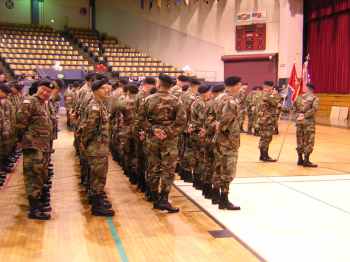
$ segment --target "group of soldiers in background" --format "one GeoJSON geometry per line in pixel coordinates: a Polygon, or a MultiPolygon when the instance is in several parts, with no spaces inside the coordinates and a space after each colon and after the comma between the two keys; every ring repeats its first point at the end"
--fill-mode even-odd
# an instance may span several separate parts
{"type": "MultiPolygon", "coordinates": [[[[237,210],[241,208],[233,204],[228,199],[230,184],[235,177],[240,141],[240,134],[243,130],[244,116],[248,115],[248,133],[260,136],[260,160],[267,162],[275,162],[268,153],[273,134],[278,133],[278,121],[282,108],[282,99],[270,81],[266,81],[263,86],[254,88],[247,94],[247,85],[242,84],[240,77],[228,77],[224,83],[211,86],[204,84],[198,79],[180,75],[175,82],[170,76],[161,74],[158,79],[146,78],[140,83],[129,82],[123,79],[111,84],[104,75],[91,73],[87,75],[84,83],[74,82],[65,92],[64,97],[67,114],[67,126],[74,131],[75,140],[74,145],[81,165],[81,184],[85,187],[93,215],[102,216],[114,216],[114,210],[104,190],[108,171],[108,156],[111,151],[114,160],[118,161],[132,184],[136,185],[155,209],[165,210],[171,213],[180,211],[169,202],[169,194],[177,172],[184,181],[189,182],[214,204],[218,204],[220,209],[237,210]]],[[[32,84],[28,95],[22,96],[22,86],[17,82],[6,83],[4,75],[0,73],[0,186],[4,183],[7,173],[12,171],[19,156],[23,151],[23,172],[27,197],[29,202],[29,218],[45,220],[50,219],[50,191],[52,183],[53,169],[50,155],[54,152],[53,140],[57,138],[58,126],[59,93],[64,89],[64,82],[60,80],[41,80],[32,84]]],[[[308,159],[313,150],[315,135],[315,114],[319,105],[319,100],[313,93],[313,86],[309,83],[308,91],[297,99],[292,109],[296,116],[298,164],[307,167],[317,167],[308,159]]]]}

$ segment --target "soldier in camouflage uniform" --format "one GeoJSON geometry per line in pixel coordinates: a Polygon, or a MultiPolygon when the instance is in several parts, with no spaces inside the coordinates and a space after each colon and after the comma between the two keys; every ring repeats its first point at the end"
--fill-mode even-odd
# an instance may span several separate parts
{"type": "Polygon", "coordinates": [[[6,141],[10,140],[11,130],[11,126],[9,122],[9,118],[6,117],[5,103],[8,96],[11,92],[10,88],[5,84],[4,83],[0,83],[0,185],[1,187],[4,183],[6,179],[6,175],[8,170],[5,168],[5,164],[8,156],[7,153],[7,148],[6,141]]]}
{"type": "Polygon", "coordinates": [[[48,173],[49,156],[51,151],[52,126],[50,114],[47,101],[49,100],[53,87],[52,83],[46,80],[43,80],[38,83],[38,90],[36,94],[32,96],[28,96],[24,99],[20,108],[17,114],[16,128],[18,139],[22,145],[23,153],[23,173],[25,182],[26,192],[29,202],[30,209],[29,211],[28,218],[35,219],[45,220],[50,219],[50,214],[46,213],[45,204],[41,200],[41,196],[44,184],[47,179],[48,173]]]}
{"type": "Polygon", "coordinates": [[[106,80],[97,80],[91,85],[92,97],[86,108],[85,117],[80,121],[81,129],[80,146],[86,158],[89,169],[89,196],[92,206],[91,210],[93,215],[98,216],[113,216],[114,212],[111,208],[110,202],[105,199],[105,194],[104,190],[106,183],[108,168],[109,140],[109,116],[106,106],[104,102],[107,98],[110,86],[106,80]]]}
{"type": "Polygon", "coordinates": [[[191,130],[189,125],[191,116],[191,107],[196,98],[199,86],[202,84],[198,79],[193,78],[191,81],[191,86],[187,91],[182,93],[180,97],[180,101],[183,107],[183,110],[186,114],[187,124],[181,139],[182,146],[181,150],[183,151],[179,155],[180,159],[179,160],[180,164],[179,165],[179,172],[182,179],[186,182],[193,182],[192,172],[194,167],[194,154],[195,154],[193,142],[190,137],[191,133],[191,130]]]}
{"type": "Polygon", "coordinates": [[[128,93],[124,100],[119,100],[114,109],[116,114],[123,119],[123,128],[119,132],[119,141],[123,156],[123,161],[122,165],[127,176],[132,184],[136,184],[138,179],[137,169],[136,148],[136,139],[134,135],[134,128],[136,109],[136,96],[138,92],[138,86],[131,84],[127,85],[128,93]]]}
{"type": "Polygon", "coordinates": [[[245,118],[247,111],[246,103],[247,95],[248,84],[244,83],[241,88],[239,93],[239,97],[240,105],[239,104],[240,110],[240,126],[241,132],[245,132],[243,125],[244,125],[245,118]]]}
{"type": "Polygon", "coordinates": [[[258,87],[253,87],[252,91],[247,95],[246,102],[246,106],[248,118],[248,124],[247,133],[251,135],[253,133],[254,121],[254,106],[255,108],[254,102],[254,98],[257,88],[258,87]]]}
{"type": "Polygon", "coordinates": [[[209,98],[210,94],[210,87],[206,85],[201,85],[198,89],[198,95],[194,101],[191,106],[190,118],[188,130],[189,130],[192,148],[195,153],[193,156],[193,163],[190,164],[193,166],[193,186],[197,189],[202,190],[205,176],[205,157],[206,143],[205,139],[206,135],[205,122],[207,107],[207,102],[209,98]]]}
{"type": "Polygon", "coordinates": [[[138,129],[146,130],[147,138],[146,137],[147,144],[146,149],[148,156],[148,169],[151,192],[152,199],[154,203],[154,208],[161,210],[166,210],[169,212],[178,212],[179,209],[171,205],[168,200],[169,195],[175,176],[176,163],[178,152],[177,148],[178,136],[184,128],[186,122],[186,118],[184,110],[181,104],[175,96],[171,95],[169,90],[172,85],[172,79],[167,75],[159,75],[158,92],[147,97],[140,113],[137,123],[138,129]],[[159,197],[159,185],[161,189],[159,197]]]}
{"type": "Polygon", "coordinates": [[[236,176],[236,168],[238,157],[238,151],[240,144],[240,110],[239,105],[240,103],[239,94],[241,86],[241,78],[233,76],[228,78],[225,80],[226,94],[216,101],[219,105],[216,112],[216,133],[214,138],[215,146],[214,150],[215,156],[215,173],[213,179],[213,185],[214,185],[212,202],[215,204],[219,203],[219,209],[240,210],[240,207],[233,205],[228,198],[230,184],[236,176]]]}
{"type": "Polygon", "coordinates": [[[258,121],[260,136],[259,148],[260,150],[260,160],[266,162],[276,162],[276,160],[271,158],[268,153],[270,144],[272,140],[273,135],[275,126],[275,120],[274,115],[276,111],[280,101],[280,99],[277,95],[277,91],[273,89],[273,81],[265,81],[263,88],[263,94],[259,108],[258,121]]]}
{"type": "Polygon", "coordinates": [[[190,78],[187,76],[183,75],[179,75],[177,78],[176,85],[172,87],[171,86],[170,93],[173,95],[177,97],[180,97],[183,91],[183,86],[189,86],[190,84],[190,78]]]}
{"type": "Polygon", "coordinates": [[[273,133],[277,135],[279,134],[279,129],[278,124],[282,110],[283,101],[283,97],[279,94],[278,89],[276,88],[275,94],[277,101],[278,99],[278,104],[276,108],[273,116],[274,120],[274,131],[273,133]]]}
{"type": "Polygon", "coordinates": [[[254,118],[253,122],[254,134],[255,136],[259,136],[259,132],[260,133],[258,120],[259,116],[260,104],[261,106],[263,94],[262,87],[258,87],[253,97],[253,106],[254,104],[253,111],[254,112],[253,115],[254,115],[253,120],[254,118]]]}
{"type": "Polygon", "coordinates": [[[67,123],[67,127],[70,129],[72,129],[74,125],[74,122],[72,118],[73,109],[74,101],[76,98],[76,94],[79,89],[80,84],[79,83],[78,81],[74,81],[70,88],[67,88],[67,89],[64,94],[64,104],[66,109],[67,123]]]}
{"type": "Polygon", "coordinates": [[[137,123],[137,119],[139,118],[141,110],[143,106],[146,99],[156,87],[156,79],[149,77],[147,77],[143,80],[141,89],[136,98],[135,109],[135,114],[136,114],[134,126],[134,134],[136,138],[136,149],[137,161],[138,187],[141,192],[145,192],[147,200],[150,200],[150,189],[146,180],[147,162],[147,156],[145,153],[145,130],[142,129],[138,130],[137,123]]]}
{"type": "Polygon", "coordinates": [[[298,97],[294,104],[293,109],[296,115],[296,123],[297,133],[296,131],[297,141],[298,165],[301,165],[305,167],[317,167],[317,165],[310,162],[310,155],[313,151],[315,140],[315,115],[319,107],[319,98],[313,93],[314,87],[312,84],[308,84],[306,93],[298,97]]]}
{"type": "Polygon", "coordinates": [[[216,128],[216,122],[215,103],[216,97],[223,93],[225,89],[224,85],[217,85],[212,88],[210,100],[207,103],[207,108],[205,114],[205,128],[206,132],[205,167],[205,171],[203,179],[203,194],[205,198],[210,199],[212,198],[212,192],[213,188],[212,187],[213,177],[215,170],[215,159],[214,148],[215,144],[213,143],[213,139],[215,134],[216,128]]]}

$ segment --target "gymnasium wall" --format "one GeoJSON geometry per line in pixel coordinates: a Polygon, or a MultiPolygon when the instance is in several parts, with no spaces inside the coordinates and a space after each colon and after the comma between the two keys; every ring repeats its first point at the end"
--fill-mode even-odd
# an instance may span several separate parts
{"type": "Polygon", "coordinates": [[[89,0],[44,0],[43,12],[42,19],[42,23],[53,27],[59,30],[63,29],[65,25],[70,27],[87,28],[89,27],[90,16],[89,15],[89,0]],[[80,9],[85,7],[87,11],[86,15],[80,15],[80,9]],[[53,18],[54,22],[50,22],[53,18]]]}
{"type": "Polygon", "coordinates": [[[13,0],[14,4],[13,8],[9,9],[5,6],[6,0],[0,0],[0,22],[13,23],[29,24],[31,21],[31,16],[30,11],[31,9],[30,0],[13,0]]]}
{"type": "Polygon", "coordinates": [[[162,1],[162,8],[156,8],[156,2],[151,10],[148,5],[149,1],[145,1],[146,5],[144,9],[140,9],[140,1],[106,0],[98,0],[96,4],[97,12],[97,29],[117,37],[123,42],[148,53],[180,68],[189,65],[196,74],[209,80],[221,81],[224,76],[224,64],[221,60],[222,55],[237,55],[279,53],[278,72],[278,78],[289,77],[291,66],[296,61],[297,68],[301,70],[301,61],[303,16],[302,12],[303,0],[248,0],[192,1],[189,7],[183,3],[177,6],[173,2],[170,8],[165,6],[167,1],[162,1]],[[235,51],[235,37],[236,15],[241,12],[253,11],[262,9],[266,14],[267,37],[266,50],[262,51],[239,52],[235,51]]]}

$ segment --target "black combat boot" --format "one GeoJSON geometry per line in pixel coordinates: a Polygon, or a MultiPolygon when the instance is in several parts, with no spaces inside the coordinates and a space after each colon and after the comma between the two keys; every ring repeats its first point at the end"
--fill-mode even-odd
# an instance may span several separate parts
{"type": "Polygon", "coordinates": [[[137,175],[134,170],[133,171],[131,167],[130,169],[130,173],[129,180],[132,185],[136,185],[137,183],[137,175]]]}
{"type": "Polygon", "coordinates": [[[204,194],[205,199],[211,199],[213,194],[213,191],[212,184],[208,184],[207,186],[207,190],[205,196],[204,194]]]}
{"type": "Polygon", "coordinates": [[[192,183],[193,181],[192,172],[185,170],[184,171],[184,175],[185,173],[184,178],[184,182],[192,183]]]}
{"type": "Polygon", "coordinates": [[[29,209],[28,218],[32,219],[43,220],[48,220],[51,218],[50,214],[47,214],[41,210],[40,200],[29,197],[29,209]]]}
{"type": "Polygon", "coordinates": [[[279,135],[279,129],[280,128],[276,127],[274,133],[275,135],[279,135]]]}
{"type": "Polygon", "coordinates": [[[260,150],[260,155],[259,159],[260,161],[264,161],[265,159],[265,154],[263,149],[261,147],[260,150]]]}
{"type": "Polygon", "coordinates": [[[3,186],[4,182],[5,184],[6,178],[6,173],[4,171],[0,171],[0,187],[3,186]]]}
{"type": "Polygon", "coordinates": [[[198,177],[197,186],[198,191],[199,190],[203,190],[203,183],[201,179],[199,178],[198,177]]]}
{"type": "Polygon", "coordinates": [[[203,183],[202,194],[204,197],[207,193],[208,187],[208,183],[203,183]]]}
{"type": "Polygon", "coordinates": [[[157,206],[159,199],[159,195],[158,191],[150,191],[150,202],[153,202],[153,208],[157,208],[157,206]]]}
{"type": "Polygon", "coordinates": [[[154,208],[157,209],[164,211],[165,210],[169,212],[170,213],[175,213],[179,212],[179,208],[174,207],[169,203],[168,198],[169,193],[167,192],[161,192],[160,197],[160,199],[155,203],[154,208]]]}
{"type": "Polygon", "coordinates": [[[305,167],[315,168],[319,166],[318,165],[313,163],[309,160],[310,156],[310,153],[306,153],[308,154],[305,154],[305,159],[303,165],[305,167]]]}
{"type": "Polygon", "coordinates": [[[240,207],[238,206],[236,206],[229,201],[228,196],[228,192],[226,193],[221,193],[220,198],[219,209],[236,210],[240,210],[240,207]]]}
{"type": "Polygon", "coordinates": [[[40,211],[47,213],[45,212],[51,212],[52,210],[50,203],[50,195],[47,193],[42,193],[40,199],[40,211]]]}
{"type": "Polygon", "coordinates": [[[144,192],[146,200],[146,201],[151,202],[152,202],[151,193],[151,191],[149,185],[146,185],[145,194],[144,192]]]}
{"type": "Polygon", "coordinates": [[[268,149],[267,149],[263,151],[263,156],[264,156],[262,161],[267,162],[277,162],[277,161],[276,159],[272,159],[269,155],[268,153],[268,149]]]}
{"type": "Polygon", "coordinates": [[[112,208],[112,204],[109,200],[107,195],[104,191],[102,194],[103,199],[103,203],[104,205],[107,209],[111,209],[112,208]]]}
{"type": "Polygon", "coordinates": [[[297,165],[301,166],[305,165],[304,164],[303,154],[302,153],[298,153],[298,160],[297,165]]]}
{"type": "Polygon", "coordinates": [[[216,188],[213,188],[212,193],[212,204],[219,204],[220,196],[220,190],[216,188]]]}
{"type": "Polygon", "coordinates": [[[110,209],[105,207],[103,197],[102,195],[93,195],[95,196],[91,196],[92,206],[91,211],[93,216],[103,216],[110,217],[115,215],[115,214],[114,210],[110,209]]]}

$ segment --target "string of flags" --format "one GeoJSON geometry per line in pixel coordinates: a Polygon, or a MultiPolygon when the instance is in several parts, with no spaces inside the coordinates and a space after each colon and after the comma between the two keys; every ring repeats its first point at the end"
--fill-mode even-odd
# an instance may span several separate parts
{"type": "Polygon", "coordinates": [[[140,6],[143,10],[144,9],[148,6],[148,9],[152,9],[155,5],[159,8],[162,8],[164,1],[165,6],[168,8],[172,7],[170,6],[173,5],[178,6],[182,4],[184,4],[187,6],[188,6],[193,3],[204,2],[202,3],[209,4],[214,1],[218,2],[221,0],[162,0],[140,0],[140,6]]]}

